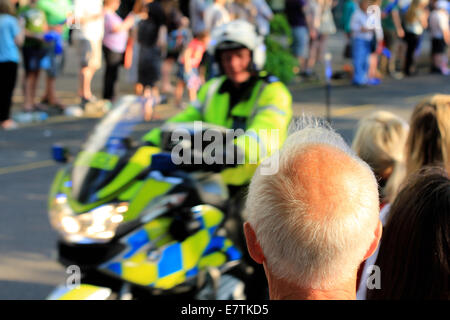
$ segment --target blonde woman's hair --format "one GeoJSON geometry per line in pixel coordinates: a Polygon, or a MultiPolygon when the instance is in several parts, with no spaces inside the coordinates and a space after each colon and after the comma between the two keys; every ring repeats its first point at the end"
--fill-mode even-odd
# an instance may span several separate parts
{"type": "Polygon", "coordinates": [[[413,23],[416,18],[417,18],[417,11],[418,7],[422,4],[426,4],[430,1],[428,0],[413,0],[405,15],[405,21],[408,23],[413,23]]]}
{"type": "Polygon", "coordinates": [[[406,121],[392,113],[387,111],[377,111],[360,120],[352,145],[352,148],[361,159],[368,163],[374,172],[379,182],[388,169],[392,168],[392,172],[388,178],[386,184],[381,190],[380,196],[385,200],[389,202],[393,201],[403,180],[405,173],[405,145],[409,130],[409,126],[406,121]]]}
{"type": "Polygon", "coordinates": [[[10,0],[0,0],[0,14],[5,14],[14,15],[15,13],[15,9],[10,0]]]}
{"type": "Polygon", "coordinates": [[[436,94],[421,101],[415,108],[411,117],[410,124],[410,132],[407,140],[406,159],[407,174],[409,175],[417,171],[424,166],[429,165],[436,165],[444,167],[450,174],[450,95],[436,94]]]}

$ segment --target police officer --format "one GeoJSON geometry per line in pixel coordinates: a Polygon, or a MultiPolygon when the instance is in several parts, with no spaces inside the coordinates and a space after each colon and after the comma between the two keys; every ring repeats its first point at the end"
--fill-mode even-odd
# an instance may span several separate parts
{"type": "MultiPolygon", "coordinates": [[[[246,133],[233,140],[236,147],[240,149],[245,156],[244,164],[223,170],[221,174],[225,183],[230,186],[239,186],[247,184],[250,180],[258,164],[264,156],[269,156],[281,146],[287,135],[288,126],[292,116],[292,97],[285,85],[276,78],[262,71],[265,61],[265,48],[263,42],[263,38],[258,35],[253,25],[243,20],[235,20],[227,24],[220,26],[212,32],[212,39],[209,51],[214,57],[219,66],[221,75],[208,81],[200,88],[197,101],[188,106],[185,110],[169,119],[168,122],[184,122],[201,121],[233,129],[242,129],[246,133]]],[[[156,145],[160,145],[160,129],[154,129],[144,136],[144,140],[156,145]]]]}

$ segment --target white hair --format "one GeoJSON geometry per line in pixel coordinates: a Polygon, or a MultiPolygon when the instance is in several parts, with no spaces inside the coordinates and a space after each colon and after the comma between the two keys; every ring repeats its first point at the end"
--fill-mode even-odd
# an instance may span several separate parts
{"type": "Polygon", "coordinates": [[[246,204],[247,220],[252,226],[265,257],[267,265],[273,275],[304,288],[320,289],[324,290],[333,288],[338,284],[355,276],[357,269],[374,238],[374,234],[378,221],[378,191],[376,179],[369,166],[356,156],[340,135],[334,132],[329,125],[319,120],[303,116],[302,118],[294,121],[289,130],[290,134],[278,155],[273,155],[264,161],[279,161],[279,171],[273,175],[263,175],[258,168],[251,182],[246,204]],[[314,219],[307,199],[303,199],[299,194],[300,185],[293,172],[301,168],[294,168],[296,159],[310,146],[325,145],[341,151],[352,160],[361,173],[351,176],[352,182],[358,190],[357,196],[348,198],[345,205],[327,203],[327,199],[322,199],[331,212],[325,219],[314,219]]]}

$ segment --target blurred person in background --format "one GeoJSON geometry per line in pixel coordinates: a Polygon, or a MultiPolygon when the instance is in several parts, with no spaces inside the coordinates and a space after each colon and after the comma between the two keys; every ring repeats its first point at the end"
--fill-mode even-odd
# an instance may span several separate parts
{"type": "Polygon", "coordinates": [[[380,69],[382,73],[398,79],[400,78],[400,74],[396,71],[396,61],[398,57],[399,44],[404,37],[405,34],[403,29],[400,15],[400,11],[397,0],[383,0],[381,6],[382,14],[381,12],[384,46],[384,51],[380,58],[380,69]]]}
{"type": "Polygon", "coordinates": [[[117,80],[120,66],[124,63],[124,55],[127,44],[129,30],[133,27],[135,19],[135,14],[131,11],[124,20],[116,12],[120,5],[120,0],[104,0],[104,35],[102,45],[102,49],[106,65],[103,84],[103,99],[112,100],[115,96],[115,84],[117,80]]]}
{"type": "MultiPolygon", "coordinates": [[[[396,115],[386,111],[377,111],[367,116],[360,120],[352,145],[352,148],[360,158],[366,162],[372,169],[374,173],[378,183],[380,202],[380,219],[384,227],[388,218],[390,203],[393,202],[405,177],[405,147],[409,129],[408,123],[396,115]]],[[[360,267],[358,274],[359,282],[357,293],[357,300],[366,300],[367,287],[366,285],[370,269],[375,263],[377,256],[377,250],[373,255],[368,258],[360,267]]]]}
{"type": "Polygon", "coordinates": [[[405,173],[405,149],[409,128],[408,123],[398,116],[388,111],[377,111],[365,117],[359,121],[358,127],[352,144],[352,148],[360,158],[366,162],[373,170],[379,184],[380,204],[380,209],[394,200],[405,173]]]}
{"type": "MultiPolygon", "coordinates": [[[[347,59],[351,58],[351,49],[352,35],[350,26],[351,18],[358,5],[357,1],[355,0],[345,0],[343,7],[343,12],[341,18],[341,23],[342,27],[345,32],[347,40],[346,46],[344,48],[344,52],[343,56],[347,59]]],[[[349,68],[347,65],[346,69],[349,70],[349,68]]]]}
{"type": "Polygon", "coordinates": [[[214,2],[206,8],[205,13],[205,28],[209,33],[215,28],[224,24],[228,23],[231,19],[230,14],[226,7],[227,0],[214,0],[214,2]]]}
{"type": "MultiPolygon", "coordinates": [[[[63,71],[64,63],[64,40],[68,38],[68,30],[66,26],[67,20],[71,17],[72,7],[72,2],[69,0],[38,0],[37,7],[45,13],[47,23],[48,27],[48,31],[45,39],[49,48],[46,55],[43,59],[41,65],[42,69],[45,69],[47,73],[45,91],[41,103],[55,107],[61,111],[66,107],[61,103],[56,94],[56,80],[63,71]]],[[[72,19],[72,24],[73,22],[77,28],[77,20],[72,19]]]]}
{"type": "Polygon", "coordinates": [[[79,86],[78,93],[81,99],[81,106],[84,108],[87,103],[97,101],[96,97],[92,94],[91,83],[95,73],[101,67],[102,61],[102,41],[104,33],[104,25],[103,0],[74,0],[74,15],[81,27],[73,31],[73,36],[79,57],[80,61],[79,82],[79,86]]]}
{"type": "MultiPolygon", "coordinates": [[[[412,176],[427,166],[433,166],[440,167],[450,173],[450,133],[450,95],[435,95],[425,99],[416,106],[411,117],[410,123],[410,127],[406,141],[405,154],[406,169],[404,174],[394,175],[394,181],[397,188],[396,194],[402,191],[407,180],[412,176]]],[[[370,272],[369,268],[373,265],[380,267],[377,260],[379,249],[361,267],[361,279],[358,291],[358,299],[368,299],[376,290],[372,290],[372,293],[368,293],[366,283],[370,272]]],[[[384,225],[388,225],[395,214],[392,203],[395,195],[395,201],[401,195],[390,194],[389,203],[385,204],[380,213],[380,217],[384,225]]],[[[414,205],[419,205],[414,202],[416,196],[409,200],[414,205]]],[[[395,167],[394,170],[401,169],[403,165],[395,167]]],[[[389,191],[388,184],[384,190],[389,191]]],[[[383,298],[379,295],[375,294],[379,298],[383,298]]],[[[389,186],[392,183],[388,181],[389,186]]],[[[404,199],[401,201],[408,201],[404,199]]]]}
{"type": "Polygon", "coordinates": [[[203,82],[200,75],[199,68],[210,40],[210,36],[208,31],[205,31],[198,34],[190,42],[180,56],[178,67],[178,80],[175,93],[175,106],[182,109],[182,100],[184,88],[187,87],[189,95],[189,102],[192,103],[197,99],[197,92],[203,82]]]}
{"type": "Polygon", "coordinates": [[[448,9],[449,5],[448,1],[440,0],[435,3],[435,7],[432,12],[430,16],[430,30],[432,38],[432,57],[433,63],[432,68],[432,72],[437,72],[446,75],[450,74],[448,67],[448,46],[450,43],[450,38],[449,15],[448,9]]]}
{"type": "Polygon", "coordinates": [[[411,116],[410,123],[410,129],[406,147],[406,163],[407,175],[410,175],[427,165],[440,166],[444,168],[450,173],[450,95],[445,95],[437,94],[423,100],[416,106],[411,116]]]}
{"type": "MultiPolygon", "coordinates": [[[[376,28],[372,31],[373,34],[370,46],[369,64],[368,75],[368,80],[367,85],[379,85],[381,82],[381,75],[378,66],[379,59],[381,55],[383,47],[383,37],[384,37],[382,28],[376,28]]],[[[378,5],[379,1],[372,1],[372,5],[378,5]]]]}
{"type": "Polygon", "coordinates": [[[251,0],[235,0],[227,5],[232,19],[233,20],[244,20],[254,25],[257,27],[256,23],[256,19],[258,14],[258,10],[251,0]]]}
{"type": "Polygon", "coordinates": [[[15,16],[15,10],[10,0],[0,0],[0,74],[2,75],[0,81],[0,127],[7,130],[16,128],[17,124],[10,118],[10,111],[12,103],[12,97],[17,77],[19,58],[19,46],[21,46],[24,40],[24,33],[20,25],[18,20],[15,16]]]}
{"type": "Polygon", "coordinates": [[[447,172],[440,168],[432,168],[424,167],[410,176],[391,207],[390,216],[383,234],[376,263],[382,273],[380,279],[380,288],[368,291],[368,300],[450,300],[450,180],[447,172]]]}
{"type": "Polygon", "coordinates": [[[360,87],[365,87],[368,83],[369,59],[371,52],[371,45],[373,40],[374,34],[373,30],[367,28],[367,23],[368,19],[367,10],[369,4],[369,0],[359,0],[359,6],[355,11],[351,19],[350,25],[352,32],[352,56],[354,73],[353,74],[353,85],[360,87]]]}
{"type": "Polygon", "coordinates": [[[256,22],[258,31],[260,35],[266,36],[269,34],[270,30],[270,21],[271,21],[273,17],[273,13],[270,7],[267,3],[266,0],[252,0],[254,7],[256,7],[257,11],[256,22]]]}
{"type": "Polygon", "coordinates": [[[406,13],[404,18],[405,34],[405,41],[407,46],[406,51],[405,61],[404,68],[404,75],[409,76],[416,72],[414,63],[415,59],[415,52],[418,47],[420,38],[425,30],[428,26],[428,21],[429,13],[427,7],[429,3],[429,0],[413,0],[408,9],[406,13]]]}
{"type": "Polygon", "coordinates": [[[316,38],[316,30],[313,26],[313,20],[311,15],[307,14],[309,12],[308,7],[308,0],[287,0],[285,6],[285,13],[292,30],[293,39],[291,48],[293,54],[298,60],[300,71],[306,70],[306,63],[308,56],[310,38],[316,38]]]}
{"type": "MultiPolygon", "coordinates": [[[[322,63],[327,49],[327,44],[329,36],[336,33],[336,28],[332,12],[332,8],[338,3],[331,0],[309,0],[308,11],[307,15],[311,15],[312,19],[312,28],[314,28],[316,37],[311,37],[309,47],[309,51],[306,69],[304,75],[307,79],[315,74],[314,70],[317,62],[322,63]]],[[[310,29],[310,36],[311,34],[311,27],[310,29]]]]}
{"type": "Polygon", "coordinates": [[[204,22],[205,16],[204,18],[206,8],[207,8],[210,3],[206,0],[190,0],[189,7],[189,17],[191,24],[191,29],[194,36],[198,33],[204,31],[205,29],[205,20],[204,22]]]}
{"type": "Polygon", "coordinates": [[[161,93],[173,93],[174,88],[171,82],[171,77],[173,68],[183,48],[191,38],[190,30],[187,30],[189,22],[189,20],[182,14],[174,0],[162,0],[161,4],[165,14],[167,29],[167,49],[162,63],[161,76],[161,93]]]}
{"type": "Polygon", "coordinates": [[[28,4],[20,8],[18,13],[20,17],[24,19],[25,23],[25,41],[22,48],[23,63],[25,71],[24,88],[24,103],[23,110],[26,112],[37,110],[46,110],[45,106],[41,104],[35,104],[35,100],[36,92],[42,61],[49,49],[44,39],[44,35],[48,30],[45,13],[37,7],[37,0],[31,0],[28,4]]]}
{"type": "Polygon", "coordinates": [[[148,121],[153,117],[153,107],[161,102],[161,98],[159,88],[159,82],[161,78],[161,68],[163,53],[166,49],[167,31],[165,15],[163,8],[160,1],[153,1],[146,5],[148,15],[146,19],[140,21],[137,30],[137,39],[139,43],[138,78],[138,83],[142,84],[143,90],[142,95],[145,101],[146,119],[148,121]]]}

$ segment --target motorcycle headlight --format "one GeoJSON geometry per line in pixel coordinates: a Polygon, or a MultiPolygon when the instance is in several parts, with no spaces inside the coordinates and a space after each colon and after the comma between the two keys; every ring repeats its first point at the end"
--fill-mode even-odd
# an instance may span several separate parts
{"type": "Polygon", "coordinates": [[[63,194],[58,194],[55,198],[50,208],[49,215],[51,224],[67,241],[80,243],[87,242],[105,242],[114,237],[117,228],[123,220],[123,215],[128,209],[128,203],[120,203],[103,205],[83,214],[75,214],[67,202],[67,197],[63,194]]]}

